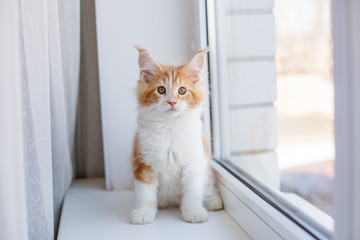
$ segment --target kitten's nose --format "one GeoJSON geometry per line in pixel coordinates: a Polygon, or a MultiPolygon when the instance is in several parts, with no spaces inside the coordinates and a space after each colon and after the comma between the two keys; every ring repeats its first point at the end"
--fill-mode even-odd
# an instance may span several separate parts
{"type": "Polygon", "coordinates": [[[167,103],[173,107],[176,103],[177,102],[172,102],[168,101],[167,103]]]}

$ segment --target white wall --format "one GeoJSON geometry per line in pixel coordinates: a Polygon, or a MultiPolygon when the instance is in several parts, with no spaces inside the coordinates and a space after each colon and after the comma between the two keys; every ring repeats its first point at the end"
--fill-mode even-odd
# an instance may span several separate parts
{"type": "Polygon", "coordinates": [[[224,127],[223,129],[224,139],[227,138],[224,155],[235,164],[257,178],[279,189],[280,185],[280,178],[277,161],[277,154],[275,150],[278,144],[278,122],[276,108],[273,104],[276,100],[275,30],[275,25],[273,11],[273,0],[256,0],[252,1],[234,0],[227,0],[223,1],[215,1],[216,13],[218,18],[217,37],[221,58],[219,81],[222,96],[221,103],[224,109],[226,105],[228,110],[222,110],[224,127]]]}
{"type": "Polygon", "coordinates": [[[187,61],[196,49],[191,49],[199,45],[195,41],[194,12],[194,0],[154,0],[150,1],[142,0],[125,1],[109,0],[96,0],[97,31],[102,117],[105,160],[105,171],[108,189],[122,190],[132,188],[131,158],[132,142],[136,127],[136,105],[135,90],[138,77],[137,52],[133,46],[138,44],[150,51],[156,59],[162,63],[166,63],[178,65],[187,61]]]}

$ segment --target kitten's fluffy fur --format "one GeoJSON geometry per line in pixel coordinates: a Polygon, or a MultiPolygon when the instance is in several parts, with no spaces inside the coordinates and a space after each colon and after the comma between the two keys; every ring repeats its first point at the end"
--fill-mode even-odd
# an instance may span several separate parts
{"type": "Polygon", "coordinates": [[[182,215],[184,220],[190,222],[203,222],[207,220],[207,212],[204,206],[209,210],[217,210],[222,208],[222,201],[214,185],[213,175],[209,163],[209,150],[203,134],[203,128],[201,119],[204,90],[201,74],[208,49],[198,51],[187,64],[177,67],[159,64],[146,49],[138,48],[139,54],[140,77],[137,90],[138,108],[138,129],[134,140],[133,159],[133,170],[135,178],[136,207],[131,214],[131,222],[135,224],[144,224],[152,222],[156,216],[157,207],[162,208],[181,206],[182,215]]]}

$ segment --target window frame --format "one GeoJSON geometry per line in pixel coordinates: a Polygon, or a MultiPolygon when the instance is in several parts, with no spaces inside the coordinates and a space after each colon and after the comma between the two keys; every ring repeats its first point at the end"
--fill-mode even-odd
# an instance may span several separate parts
{"type": "Polygon", "coordinates": [[[360,5],[358,1],[354,0],[342,1],[332,0],[332,13],[334,56],[335,109],[335,148],[336,152],[335,171],[335,190],[334,213],[336,221],[334,239],[360,239],[360,206],[356,203],[360,202],[360,150],[358,146],[360,146],[360,85],[359,81],[360,75],[360,47],[358,43],[360,42],[360,30],[357,24],[360,20],[360,5]]]}
{"type": "MultiPolygon", "coordinates": [[[[360,164],[356,161],[360,156],[360,149],[355,147],[360,145],[360,109],[356,107],[360,100],[356,93],[360,93],[360,85],[355,79],[360,77],[360,69],[355,67],[360,64],[360,46],[355,44],[360,38],[360,30],[355,28],[356,24],[352,24],[360,21],[360,16],[356,14],[360,11],[360,6],[355,0],[339,1],[332,0],[332,16],[334,51],[335,112],[336,162],[334,217],[336,223],[333,239],[355,239],[360,237],[360,231],[357,227],[360,223],[360,206],[356,206],[356,202],[360,202],[360,177],[355,173],[360,173],[360,164]]],[[[222,153],[213,152],[214,159],[212,166],[216,173],[219,186],[225,205],[225,209],[244,230],[252,237],[256,239],[312,239],[321,238],[321,236],[315,237],[285,216],[256,194],[245,184],[237,179],[217,161],[222,153]]],[[[216,26],[215,19],[206,19],[210,11],[214,11],[215,0],[197,0],[195,4],[195,16],[199,16],[195,27],[198,47],[204,47],[209,43],[211,50],[209,54],[213,60],[217,54],[216,39],[214,34],[207,35],[208,25],[216,26]]],[[[204,74],[204,79],[211,79],[210,86],[206,83],[211,92],[211,99],[218,99],[217,84],[218,69],[215,61],[210,61],[208,67],[210,75],[204,74]]],[[[206,101],[205,106],[205,112],[204,116],[205,126],[209,134],[211,121],[221,121],[220,116],[211,116],[212,111],[219,111],[219,103],[215,101],[206,101]]],[[[221,131],[216,124],[211,132],[214,139],[212,143],[215,149],[221,149],[220,137],[221,131]]]]}
{"type": "Polygon", "coordinates": [[[216,161],[212,161],[212,167],[216,173],[217,183],[223,199],[225,210],[253,239],[292,239],[296,240],[315,239],[309,233],[289,219],[261,198],[246,185],[241,182],[216,161]]]}

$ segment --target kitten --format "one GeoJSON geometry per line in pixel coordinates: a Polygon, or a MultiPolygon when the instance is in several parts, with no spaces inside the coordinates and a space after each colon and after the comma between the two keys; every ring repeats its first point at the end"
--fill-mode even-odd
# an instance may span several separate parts
{"type": "Polygon", "coordinates": [[[136,224],[144,224],[152,222],[156,216],[157,207],[162,208],[181,206],[182,216],[185,221],[195,223],[207,221],[207,212],[203,205],[209,210],[217,210],[222,208],[222,201],[214,185],[214,178],[209,163],[210,154],[206,139],[203,132],[203,124],[201,118],[203,101],[205,92],[201,76],[208,48],[198,51],[187,64],[176,67],[159,64],[147,50],[137,47],[139,54],[140,79],[138,81],[137,93],[138,107],[138,123],[137,132],[134,140],[133,157],[133,171],[135,178],[136,207],[131,214],[131,223],[136,224]]]}

